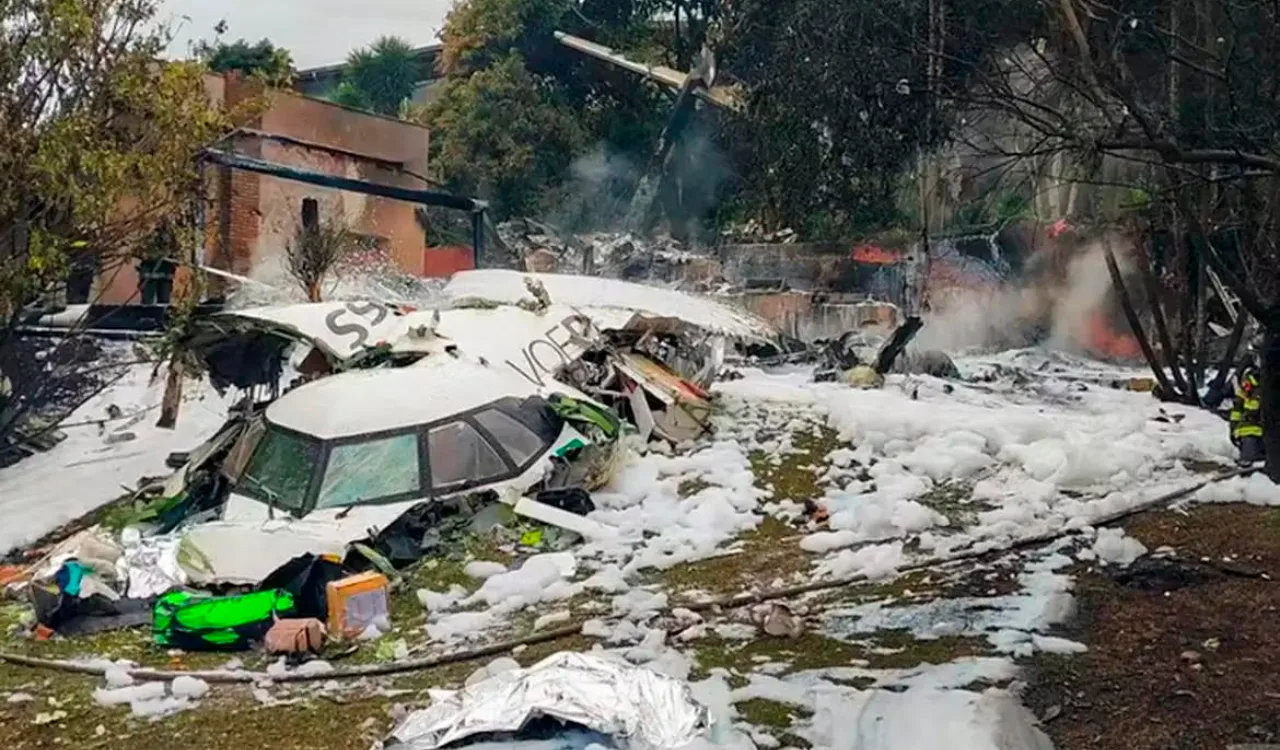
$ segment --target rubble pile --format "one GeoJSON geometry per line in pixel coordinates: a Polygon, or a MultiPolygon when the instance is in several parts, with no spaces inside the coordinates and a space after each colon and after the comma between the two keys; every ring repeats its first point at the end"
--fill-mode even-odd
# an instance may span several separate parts
{"type": "Polygon", "coordinates": [[[530,272],[595,275],[631,281],[657,281],[668,283],[711,281],[707,273],[689,274],[689,265],[713,260],[708,256],[691,251],[682,243],[672,238],[644,238],[628,233],[591,233],[575,235],[567,234],[550,225],[529,219],[516,219],[498,225],[497,230],[500,239],[511,252],[516,265],[530,272]]]}

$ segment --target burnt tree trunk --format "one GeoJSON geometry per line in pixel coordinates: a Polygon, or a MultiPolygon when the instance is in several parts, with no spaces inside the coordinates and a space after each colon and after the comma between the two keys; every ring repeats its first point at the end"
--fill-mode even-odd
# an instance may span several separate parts
{"type": "Polygon", "coordinates": [[[161,406],[161,414],[156,426],[162,429],[175,429],[181,405],[183,385],[183,378],[180,365],[175,361],[171,361],[161,406]]]}
{"type": "Polygon", "coordinates": [[[1260,358],[1261,382],[1261,420],[1263,427],[1263,438],[1266,450],[1266,473],[1273,482],[1280,483],[1280,328],[1269,326],[1265,329],[1262,351],[1260,358]]]}
{"type": "Polygon", "coordinates": [[[1164,369],[1156,356],[1142,325],[1122,276],[1114,253],[1110,246],[1105,246],[1104,256],[1111,279],[1132,333],[1137,340],[1144,356],[1159,386],[1161,400],[1172,401],[1182,396],[1170,383],[1164,369]]]}

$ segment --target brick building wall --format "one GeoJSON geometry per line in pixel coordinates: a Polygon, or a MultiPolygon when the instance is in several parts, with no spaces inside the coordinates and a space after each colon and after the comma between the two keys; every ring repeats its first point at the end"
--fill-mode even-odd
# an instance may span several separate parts
{"type": "MultiPolygon", "coordinates": [[[[402,271],[419,276],[424,272],[426,237],[415,215],[415,204],[308,185],[223,167],[209,166],[205,178],[209,199],[205,228],[204,262],[210,266],[285,288],[294,286],[284,267],[286,249],[300,226],[304,199],[316,200],[321,220],[342,221],[352,231],[384,247],[402,271]]],[[[423,188],[425,183],[412,175],[427,174],[428,131],[420,126],[350,109],[288,91],[263,91],[257,84],[234,76],[210,76],[206,77],[211,100],[230,109],[246,101],[265,95],[261,115],[231,141],[241,155],[328,174],[404,187],[423,188]]],[[[138,275],[130,263],[124,268],[98,279],[98,301],[106,304],[126,304],[138,302],[138,275]]]]}

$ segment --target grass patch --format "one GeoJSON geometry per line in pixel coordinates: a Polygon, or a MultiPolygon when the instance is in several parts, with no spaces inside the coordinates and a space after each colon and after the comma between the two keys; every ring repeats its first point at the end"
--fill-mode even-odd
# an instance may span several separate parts
{"type": "Polygon", "coordinates": [[[927,640],[915,638],[909,631],[879,631],[868,636],[881,649],[892,649],[895,653],[878,653],[870,650],[865,657],[873,669],[899,669],[916,667],[922,664],[945,664],[958,658],[983,655],[990,651],[989,643],[984,638],[962,637],[942,637],[927,640]]]}
{"type": "Polygon", "coordinates": [[[843,446],[836,432],[828,427],[820,426],[816,435],[810,432],[799,432],[793,436],[792,443],[797,452],[783,454],[780,461],[775,462],[770,455],[757,450],[748,456],[759,488],[772,490],[774,500],[790,500],[801,503],[822,497],[826,490],[818,484],[819,473],[812,467],[824,467],[831,452],[843,446]]]}
{"type": "Polygon", "coordinates": [[[806,708],[764,699],[752,699],[735,704],[742,719],[754,726],[783,730],[790,729],[797,719],[805,719],[810,717],[814,714],[806,708]]]}
{"type": "Polygon", "coordinates": [[[740,673],[750,672],[766,661],[789,663],[791,671],[797,671],[849,665],[857,660],[866,658],[863,647],[809,631],[794,639],[762,637],[751,641],[726,640],[712,635],[691,644],[698,670],[704,675],[717,668],[740,673]]]}
{"type": "Polygon", "coordinates": [[[715,486],[699,478],[687,479],[681,482],[677,489],[678,495],[683,499],[687,499],[710,487],[715,486]]]}
{"type": "Polygon", "coordinates": [[[659,573],[658,580],[676,592],[697,590],[717,594],[729,594],[765,585],[780,577],[786,578],[808,571],[814,559],[798,547],[800,534],[783,522],[771,517],[765,517],[758,527],[741,535],[738,540],[739,552],[675,566],[659,573]]]}
{"type": "Polygon", "coordinates": [[[976,523],[978,513],[994,509],[994,506],[981,502],[975,502],[972,498],[972,484],[961,482],[947,481],[939,484],[918,499],[921,504],[945,516],[953,528],[963,528],[976,523]]]}

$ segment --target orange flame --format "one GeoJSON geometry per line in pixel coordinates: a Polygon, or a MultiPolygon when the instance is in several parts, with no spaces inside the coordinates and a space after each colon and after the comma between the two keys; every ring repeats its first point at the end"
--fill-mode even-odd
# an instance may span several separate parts
{"type": "Polygon", "coordinates": [[[1087,341],[1083,342],[1087,350],[1093,354],[1116,360],[1132,360],[1141,357],[1141,348],[1136,338],[1131,333],[1116,333],[1110,324],[1106,315],[1101,310],[1095,310],[1090,316],[1087,322],[1087,341]]]}
{"type": "Polygon", "coordinates": [[[875,244],[867,244],[854,247],[851,258],[856,262],[875,265],[897,265],[901,259],[899,254],[884,249],[875,244]]]}

